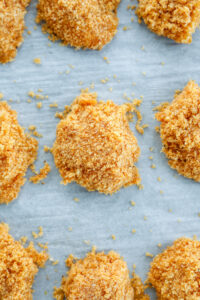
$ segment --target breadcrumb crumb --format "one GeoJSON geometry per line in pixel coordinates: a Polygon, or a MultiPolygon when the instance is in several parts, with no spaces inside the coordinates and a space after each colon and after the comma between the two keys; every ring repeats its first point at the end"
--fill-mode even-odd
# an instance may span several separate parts
{"type": "Polygon", "coordinates": [[[148,282],[155,288],[157,293],[158,299],[168,300],[187,299],[199,299],[200,295],[199,284],[200,256],[200,242],[198,241],[187,238],[180,238],[174,242],[172,246],[169,247],[160,254],[155,257],[151,265],[150,271],[148,275],[148,282]]]}
{"type": "Polygon", "coordinates": [[[139,0],[139,5],[136,11],[140,22],[142,18],[145,23],[151,31],[155,33],[172,39],[178,43],[191,43],[192,39],[192,35],[195,31],[200,22],[200,0],[189,0],[191,1],[183,0],[139,0]]]}
{"type": "Polygon", "coordinates": [[[59,39],[63,40],[63,43],[78,48],[101,49],[106,44],[110,42],[117,31],[118,22],[117,13],[117,8],[121,0],[112,0],[108,1],[102,0],[50,0],[39,0],[39,3],[37,7],[38,11],[36,22],[46,21],[46,23],[43,27],[43,32],[47,32],[51,34],[51,39],[54,40],[59,39]]]}
{"type": "Polygon", "coordinates": [[[112,194],[124,186],[140,183],[140,177],[137,169],[134,164],[138,159],[140,152],[137,141],[129,127],[126,114],[132,107],[125,104],[120,106],[115,104],[110,100],[106,102],[103,101],[97,102],[97,94],[93,93],[84,93],[75,99],[70,108],[69,112],[63,120],[57,125],[57,136],[52,151],[56,165],[59,170],[65,184],[75,181],[86,188],[90,191],[96,190],[106,194],[112,194]]]}
{"type": "Polygon", "coordinates": [[[200,182],[200,138],[199,134],[200,126],[199,120],[200,116],[200,89],[194,81],[190,81],[186,86],[182,92],[175,96],[175,97],[171,104],[164,108],[155,115],[157,120],[161,122],[160,129],[160,134],[163,146],[162,149],[169,161],[168,162],[170,166],[184,176],[200,182]]]}
{"type": "Polygon", "coordinates": [[[0,203],[8,203],[13,200],[17,197],[21,187],[25,182],[24,177],[28,168],[35,160],[37,155],[38,143],[35,139],[30,137],[25,133],[23,128],[19,124],[17,120],[17,112],[11,109],[6,102],[0,102],[0,184],[0,203]]]}
{"type": "Polygon", "coordinates": [[[4,300],[8,300],[13,299],[17,300],[26,299],[32,299],[32,286],[34,278],[38,271],[38,267],[43,267],[49,256],[44,252],[38,253],[34,248],[33,243],[30,243],[28,247],[24,248],[19,242],[14,240],[12,236],[8,234],[9,230],[8,225],[4,224],[0,224],[0,284],[0,298],[4,300]]]}
{"type": "Polygon", "coordinates": [[[34,61],[33,62],[36,64],[41,64],[41,59],[40,58],[36,58],[32,60],[34,61]]]}
{"type": "Polygon", "coordinates": [[[46,178],[49,173],[50,173],[51,169],[50,165],[46,162],[44,163],[44,167],[40,169],[40,170],[39,174],[37,174],[34,176],[30,177],[29,181],[35,184],[39,183],[40,182],[46,178]]]}
{"type": "Polygon", "coordinates": [[[26,12],[26,8],[31,0],[7,0],[5,1],[0,1],[0,17],[1,15],[0,22],[0,63],[6,63],[12,61],[15,57],[17,52],[17,48],[20,46],[23,41],[23,32],[25,28],[24,23],[24,19],[26,12]]]}

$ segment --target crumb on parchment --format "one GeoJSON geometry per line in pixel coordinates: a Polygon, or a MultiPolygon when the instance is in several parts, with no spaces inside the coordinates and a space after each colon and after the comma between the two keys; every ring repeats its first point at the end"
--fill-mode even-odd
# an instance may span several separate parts
{"type": "Polygon", "coordinates": [[[129,273],[126,262],[122,259],[118,253],[111,251],[107,254],[103,252],[97,253],[93,249],[84,259],[76,260],[72,255],[66,260],[66,264],[70,269],[66,277],[62,278],[61,288],[54,288],[54,295],[55,299],[60,300],[66,299],[70,300],[77,299],[85,300],[106,299],[119,300],[148,299],[150,298],[144,298],[144,290],[142,290],[142,283],[138,276],[130,280],[129,273]],[[134,298],[134,290],[136,296],[134,298]]]}
{"type": "Polygon", "coordinates": [[[61,39],[64,44],[74,46],[72,47],[80,48],[101,49],[106,44],[110,42],[116,33],[118,24],[117,12],[117,8],[120,2],[120,0],[78,0],[40,0],[37,7],[38,13],[36,20],[37,23],[44,21],[46,21],[42,28],[43,32],[47,32],[51,35],[50,39],[52,40],[61,39]]]}
{"type": "Polygon", "coordinates": [[[24,23],[24,19],[26,12],[26,8],[30,2],[30,0],[6,0],[4,1],[0,1],[0,17],[1,15],[0,22],[0,63],[6,63],[12,61],[15,57],[17,52],[17,48],[20,46],[23,41],[23,33],[25,28],[24,23]]]}
{"type": "Polygon", "coordinates": [[[142,18],[144,22],[152,32],[172,39],[178,43],[192,43],[192,34],[194,33],[200,22],[200,0],[167,0],[139,0],[139,4],[136,12],[139,18],[140,23],[142,18]]]}
{"type": "Polygon", "coordinates": [[[0,102],[0,183],[1,181],[0,190],[0,203],[8,203],[13,200],[17,197],[21,187],[25,183],[25,179],[24,177],[28,168],[35,160],[37,156],[38,142],[25,133],[23,128],[19,124],[17,120],[17,112],[11,109],[6,102],[0,102]]]}
{"type": "Polygon", "coordinates": [[[160,134],[162,142],[162,150],[168,159],[169,165],[179,173],[184,176],[195,180],[196,181],[200,181],[200,137],[199,133],[200,129],[200,87],[193,81],[189,81],[188,83],[181,93],[177,94],[171,104],[168,105],[155,114],[156,119],[160,122],[160,134]]]}
{"type": "Polygon", "coordinates": [[[70,107],[67,107],[68,111],[65,118],[61,120],[57,127],[56,139],[52,151],[57,169],[59,169],[64,185],[74,181],[81,185],[90,191],[96,190],[102,193],[111,194],[123,187],[140,183],[140,177],[137,169],[134,163],[139,159],[140,151],[137,141],[130,129],[126,113],[133,107],[129,105],[116,105],[110,99],[106,102],[102,101],[97,102],[97,93],[83,93],[76,98],[70,107]]]}
{"type": "Polygon", "coordinates": [[[39,183],[40,182],[46,178],[49,173],[50,173],[51,169],[50,165],[46,162],[44,162],[44,165],[42,169],[41,167],[39,174],[33,175],[35,176],[30,177],[29,181],[35,184],[39,183]]]}
{"type": "Polygon", "coordinates": [[[49,256],[44,252],[38,253],[31,242],[27,248],[23,247],[20,242],[14,240],[12,236],[9,234],[9,230],[8,225],[1,223],[0,226],[0,284],[0,299],[7,300],[13,299],[17,300],[26,299],[32,299],[32,286],[35,276],[38,272],[38,267],[43,267],[49,256]]]}
{"type": "Polygon", "coordinates": [[[200,241],[194,240],[187,238],[180,238],[174,242],[172,246],[169,247],[160,254],[156,256],[151,264],[151,267],[148,276],[148,282],[155,288],[157,293],[158,299],[167,300],[172,300],[183,299],[194,300],[200,298],[199,282],[200,258],[200,241]]]}

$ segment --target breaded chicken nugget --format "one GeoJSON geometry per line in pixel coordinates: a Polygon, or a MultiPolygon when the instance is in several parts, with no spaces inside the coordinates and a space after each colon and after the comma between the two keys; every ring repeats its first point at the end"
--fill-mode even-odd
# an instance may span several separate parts
{"type": "Polygon", "coordinates": [[[19,192],[21,187],[25,182],[24,177],[28,167],[33,163],[37,155],[38,143],[35,139],[30,137],[25,133],[23,128],[19,124],[17,120],[17,113],[8,106],[6,102],[0,102],[0,203],[7,203],[11,201],[16,198],[19,192]]]}
{"type": "Polygon", "coordinates": [[[54,39],[61,39],[66,44],[78,48],[100,49],[105,45],[110,42],[116,33],[118,24],[117,12],[117,8],[121,0],[39,0],[38,9],[38,14],[36,20],[38,22],[44,21],[47,23],[43,26],[43,30],[48,32],[54,35],[54,39]]]}
{"type": "Polygon", "coordinates": [[[13,60],[16,57],[17,49],[23,41],[24,21],[24,17],[26,13],[26,8],[30,2],[30,0],[4,0],[0,2],[0,63],[6,63],[13,60]]]}
{"type": "Polygon", "coordinates": [[[155,33],[172,39],[178,43],[191,43],[192,39],[192,35],[195,31],[197,27],[200,23],[200,0],[139,0],[139,5],[137,11],[138,16],[143,19],[148,28],[155,33]]]}
{"type": "Polygon", "coordinates": [[[200,241],[192,240],[188,238],[182,238],[175,241],[173,245],[169,247],[164,251],[160,254],[156,256],[151,264],[151,268],[148,276],[148,280],[156,290],[158,299],[167,300],[195,300],[200,299],[200,275],[199,277],[200,269],[200,241]]]}
{"type": "Polygon", "coordinates": [[[34,248],[32,243],[25,249],[19,242],[14,240],[12,236],[8,232],[9,230],[7,224],[0,224],[0,299],[5,300],[32,300],[32,286],[34,278],[38,271],[38,267],[43,267],[45,263],[49,256],[44,252],[38,253],[34,248]]]}
{"type": "Polygon", "coordinates": [[[97,102],[97,94],[93,93],[83,93],[75,99],[71,106],[70,110],[65,119],[61,120],[57,127],[56,140],[53,147],[52,152],[54,156],[55,163],[63,179],[63,183],[67,184],[74,181],[84,187],[89,191],[97,191],[107,194],[112,194],[122,187],[140,183],[140,177],[137,169],[134,164],[138,159],[140,152],[136,139],[130,129],[126,113],[130,109],[128,105],[117,105],[110,101],[105,102],[103,101],[97,102]]]}
{"type": "Polygon", "coordinates": [[[190,81],[181,93],[175,96],[175,97],[171,104],[166,107],[155,115],[157,120],[161,122],[160,129],[160,134],[163,146],[162,150],[169,160],[168,162],[170,166],[178,171],[182,175],[186,177],[191,178],[197,181],[200,181],[200,89],[194,81],[190,81]]]}
{"type": "MultiPolygon", "coordinates": [[[[118,253],[111,251],[107,254],[102,253],[96,253],[94,249],[83,259],[78,260],[74,262],[72,255],[67,259],[66,264],[70,269],[67,276],[62,278],[62,284],[60,289],[55,288],[54,297],[58,300],[63,300],[65,297],[69,300],[101,300],[105,299],[110,300],[122,300],[147,299],[143,293],[140,293],[140,298],[134,296],[134,289],[131,281],[129,277],[129,273],[126,262],[122,259],[118,253]]],[[[141,282],[137,277],[138,290],[141,291],[141,282]]]]}

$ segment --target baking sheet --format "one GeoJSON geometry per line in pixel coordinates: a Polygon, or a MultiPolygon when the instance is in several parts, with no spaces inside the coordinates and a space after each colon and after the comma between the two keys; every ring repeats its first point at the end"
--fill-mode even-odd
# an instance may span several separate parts
{"type": "MultiPolygon", "coordinates": [[[[151,259],[145,256],[146,251],[155,254],[160,251],[156,244],[160,243],[165,247],[181,236],[191,237],[195,234],[200,238],[200,219],[197,215],[200,211],[199,184],[179,176],[168,165],[164,155],[160,153],[161,147],[160,139],[154,128],[157,124],[153,118],[152,101],[157,105],[164,101],[172,101],[174,90],[182,89],[190,78],[199,82],[199,55],[200,35],[198,29],[191,45],[179,45],[170,40],[156,36],[143,25],[139,25],[133,12],[127,11],[127,5],[137,3],[123,0],[119,8],[119,16],[120,22],[118,32],[114,40],[101,51],[77,51],[69,47],[62,47],[57,43],[51,43],[46,35],[42,34],[40,26],[35,30],[36,1],[32,0],[26,18],[26,24],[32,35],[25,34],[25,40],[14,62],[0,66],[0,91],[5,95],[5,99],[13,99],[12,107],[19,113],[19,121],[23,126],[36,125],[43,138],[39,139],[40,149],[36,165],[37,169],[43,166],[43,161],[47,160],[53,169],[45,181],[45,185],[33,185],[27,181],[17,200],[9,204],[0,206],[0,220],[10,225],[12,235],[17,239],[25,235],[32,239],[31,231],[37,231],[37,226],[43,226],[44,236],[36,241],[49,243],[49,254],[60,263],[54,267],[49,262],[44,270],[40,270],[34,284],[34,299],[52,299],[53,285],[60,285],[61,276],[67,272],[63,261],[71,253],[78,257],[84,257],[94,244],[99,251],[117,250],[127,262],[131,272],[132,265],[136,263],[136,272],[145,280],[151,259]],[[62,111],[66,104],[70,104],[80,92],[80,88],[88,87],[93,82],[95,86],[94,90],[99,94],[100,99],[111,99],[120,104],[124,102],[123,96],[125,92],[129,97],[134,92],[136,97],[145,96],[141,109],[144,122],[149,124],[149,129],[145,130],[144,136],[139,136],[135,131],[134,124],[130,125],[137,137],[142,152],[138,165],[145,190],[140,191],[134,186],[124,189],[112,196],[107,196],[93,192],[91,193],[74,183],[67,186],[60,185],[61,179],[49,153],[44,153],[42,146],[46,145],[51,147],[55,138],[56,126],[59,120],[54,118],[55,111],[62,111]],[[27,104],[29,90],[36,91],[43,88],[43,95],[49,95],[49,99],[43,101],[43,106],[40,110],[36,108],[36,99],[27,104]],[[49,103],[58,102],[59,109],[49,108],[49,103]],[[41,60],[41,65],[35,65],[32,60],[38,56],[41,60]],[[150,155],[153,155],[156,169],[151,168],[150,155]],[[105,85],[100,81],[106,77],[110,79],[105,85]],[[109,57],[109,65],[104,61],[103,56],[109,57]],[[130,205],[131,199],[136,202],[135,208],[130,205]],[[74,197],[80,198],[79,204],[73,201],[74,197]],[[137,230],[134,236],[131,232],[133,228],[137,230]],[[89,247],[83,240],[91,241],[89,247]],[[113,233],[116,237],[115,241],[110,237],[113,233]],[[153,154],[148,150],[153,146],[153,154]],[[162,182],[156,180],[160,175],[162,182]],[[132,15],[136,21],[131,22],[132,15]],[[124,26],[128,27],[127,31],[123,30],[124,26]],[[73,70],[68,64],[74,65],[73,70]],[[83,86],[78,84],[83,80],[83,86]],[[72,226],[72,231],[67,230],[72,226]],[[45,279],[48,274],[49,280],[45,279]]],[[[154,291],[150,291],[151,299],[155,299],[154,291]]],[[[27,178],[32,174],[29,170],[27,178]]]]}

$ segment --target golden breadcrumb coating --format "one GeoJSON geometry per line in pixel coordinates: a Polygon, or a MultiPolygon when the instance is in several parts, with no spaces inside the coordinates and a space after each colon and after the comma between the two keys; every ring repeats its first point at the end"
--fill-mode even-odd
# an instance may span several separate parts
{"type": "Polygon", "coordinates": [[[62,277],[62,284],[60,289],[55,289],[54,297],[58,300],[63,300],[66,296],[66,299],[71,300],[98,300],[102,299],[113,300],[134,300],[134,291],[131,285],[131,281],[129,277],[129,272],[126,264],[120,256],[120,255],[113,251],[110,251],[107,255],[102,252],[100,253],[96,253],[93,251],[87,254],[86,258],[78,260],[74,264],[72,261],[71,265],[67,264],[70,268],[69,272],[67,277],[62,277]]]}
{"type": "Polygon", "coordinates": [[[196,240],[192,240],[188,238],[181,238],[176,240],[172,246],[168,248],[160,254],[156,256],[151,264],[151,268],[148,276],[148,280],[151,285],[155,288],[157,293],[158,299],[167,300],[195,300],[200,299],[200,278],[199,274],[200,270],[200,242],[196,240]]]}
{"type": "Polygon", "coordinates": [[[157,120],[161,122],[160,129],[160,134],[163,146],[162,150],[169,160],[168,162],[170,166],[178,171],[182,175],[186,177],[191,178],[197,181],[200,181],[200,110],[200,89],[194,81],[190,81],[181,93],[175,96],[175,97],[171,104],[166,107],[155,115],[157,120]]]}
{"type": "Polygon", "coordinates": [[[71,106],[71,110],[63,120],[61,120],[57,127],[56,140],[53,147],[52,152],[54,156],[56,166],[59,170],[65,184],[75,181],[89,191],[97,190],[102,193],[111,194],[117,191],[122,187],[140,183],[140,177],[137,169],[134,164],[137,160],[140,154],[140,150],[138,146],[137,141],[130,129],[127,118],[126,113],[130,110],[130,106],[126,105],[116,105],[110,99],[106,102],[102,101],[97,102],[97,93],[83,93],[75,99],[71,106]]]}
{"type": "Polygon", "coordinates": [[[50,165],[46,162],[44,163],[44,167],[40,169],[40,170],[39,174],[37,174],[33,176],[28,180],[34,183],[35,184],[36,184],[40,182],[45,179],[51,170],[51,169],[50,165]]]}
{"type": "Polygon", "coordinates": [[[32,300],[32,286],[34,278],[38,271],[38,267],[43,267],[45,263],[49,256],[44,252],[38,253],[34,248],[32,243],[25,249],[19,242],[14,240],[12,236],[8,234],[9,229],[6,224],[0,224],[0,299],[5,300],[32,300]]]}
{"type": "Polygon", "coordinates": [[[46,23],[43,27],[43,31],[48,32],[53,35],[53,39],[61,39],[66,44],[78,48],[101,49],[106,44],[110,42],[116,33],[118,24],[117,12],[117,8],[121,0],[39,0],[39,3],[37,7],[38,11],[36,22],[46,21],[46,23]]]}
{"type": "Polygon", "coordinates": [[[21,187],[25,181],[24,177],[28,167],[33,163],[37,155],[38,143],[35,139],[30,137],[25,133],[23,128],[19,124],[17,120],[17,113],[8,106],[6,102],[0,102],[0,203],[7,203],[11,201],[16,198],[19,192],[21,187]]]}
{"type": "Polygon", "coordinates": [[[150,300],[150,297],[144,293],[146,288],[142,282],[140,277],[133,272],[133,278],[131,279],[131,283],[134,290],[134,300],[150,300]]]}
{"type": "Polygon", "coordinates": [[[0,2],[0,63],[6,63],[13,60],[16,57],[17,49],[23,41],[24,21],[24,17],[26,13],[26,8],[30,2],[30,0],[4,0],[0,2]]]}
{"type": "Polygon", "coordinates": [[[139,0],[139,5],[137,11],[138,16],[143,19],[148,28],[155,33],[169,38],[179,43],[192,43],[192,35],[195,31],[200,22],[200,0],[139,0]]]}

